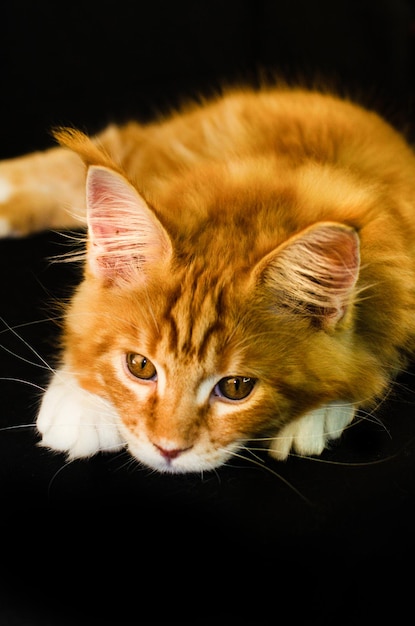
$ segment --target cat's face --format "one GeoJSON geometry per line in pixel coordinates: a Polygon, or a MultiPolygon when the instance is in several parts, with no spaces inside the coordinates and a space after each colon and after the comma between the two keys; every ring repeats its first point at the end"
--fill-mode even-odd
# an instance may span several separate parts
{"type": "Polygon", "coordinates": [[[357,239],[351,228],[325,223],[263,257],[253,267],[237,269],[217,258],[195,254],[184,263],[175,252],[172,238],[129,184],[104,168],[95,168],[89,178],[89,220],[90,238],[86,276],[68,310],[65,338],[65,359],[85,389],[109,400],[117,412],[120,431],[130,452],[143,463],[159,470],[175,472],[209,470],[226,462],[248,440],[274,435],[286,421],[335,398],[347,395],[350,374],[343,371],[348,356],[332,329],[346,317],[347,300],[356,279],[357,239]],[[333,246],[343,254],[333,254],[333,246]]]}
{"type": "MultiPolygon", "coordinates": [[[[273,430],[288,410],[289,403],[276,384],[276,359],[265,353],[269,329],[259,323],[257,311],[250,312],[246,297],[236,296],[234,284],[216,283],[206,284],[201,277],[193,284],[192,272],[188,272],[170,285],[148,287],[145,293],[129,290],[107,289],[88,280],[81,286],[68,314],[67,327],[67,358],[78,375],[83,387],[111,401],[119,416],[120,430],[131,453],[142,462],[161,471],[197,471],[222,465],[245,442],[258,433],[273,430]]],[[[281,353],[285,342],[280,341],[281,353]]]]}

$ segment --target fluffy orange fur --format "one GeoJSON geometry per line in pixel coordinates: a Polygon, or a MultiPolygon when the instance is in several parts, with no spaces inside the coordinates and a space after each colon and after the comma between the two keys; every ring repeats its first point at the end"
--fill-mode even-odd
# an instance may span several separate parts
{"type": "MultiPolygon", "coordinates": [[[[286,458],[287,448],[278,444],[278,437],[291,435],[293,448],[303,454],[322,451],[299,443],[298,431],[286,430],[303,418],[322,408],[344,404],[369,411],[387,391],[392,380],[408,362],[415,346],[415,157],[405,138],[375,113],[329,94],[289,88],[254,91],[243,89],[186,109],[148,125],[111,126],[92,140],[77,131],[61,130],[56,135],[63,147],[49,151],[47,159],[77,152],[87,165],[88,249],[84,278],[66,313],[62,361],[83,389],[111,403],[120,419],[122,436],[133,455],[151,466],[172,471],[190,471],[222,464],[242,444],[256,438],[267,439],[275,458],[286,458]],[[137,354],[144,374],[154,365],[155,377],[136,376],[137,354]]],[[[57,206],[64,227],[77,223],[57,206]]],[[[73,203],[80,212],[84,204],[78,195],[73,203]]],[[[326,433],[324,444],[337,433],[326,433]]]]}

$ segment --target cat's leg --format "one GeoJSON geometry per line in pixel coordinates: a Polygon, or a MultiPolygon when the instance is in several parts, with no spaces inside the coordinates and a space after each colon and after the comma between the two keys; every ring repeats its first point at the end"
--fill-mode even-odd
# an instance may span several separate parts
{"type": "Polygon", "coordinates": [[[42,152],[38,152],[0,162],[0,236],[22,236],[46,229],[80,228],[84,225],[85,205],[85,167],[78,156],[65,148],[56,147],[42,152]]]}
{"type": "Polygon", "coordinates": [[[272,441],[269,448],[270,455],[278,460],[285,460],[291,451],[303,456],[320,455],[330,440],[339,438],[344,430],[353,420],[357,408],[351,403],[333,402],[310,412],[283,427],[272,441]]]}
{"type": "Polygon", "coordinates": [[[119,419],[115,410],[109,402],[83,389],[79,384],[76,378],[64,367],[55,372],[42,400],[37,420],[37,428],[42,437],[41,445],[57,451],[65,452],[70,459],[90,456],[100,451],[116,451],[125,445],[119,433],[118,426],[119,419]]]}
{"type": "MultiPolygon", "coordinates": [[[[79,228],[85,226],[86,203],[85,194],[86,168],[79,155],[66,148],[58,146],[41,152],[36,152],[11,159],[0,161],[0,237],[21,236],[48,229],[60,229],[79,228]]],[[[121,161],[128,135],[115,125],[111,125],[91,140],[115,157],[117,161],[121,161]]]]}

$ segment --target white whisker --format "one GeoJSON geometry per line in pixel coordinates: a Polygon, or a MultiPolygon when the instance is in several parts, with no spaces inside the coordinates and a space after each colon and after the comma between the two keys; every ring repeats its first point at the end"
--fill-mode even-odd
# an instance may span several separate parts
{"type": "MultiPolygon", "coordinates": [[[[6,323],[4,319],[0,317],[0,321],[7,327],[1,330],[0,329],[0,334],[12,332],[24,328],[26,328],[41,324],[57,321],[63,319],[62,315],[58,316],[50,317],[43,319],[37,320],[33,320],[29,322],[20,323],[15,325],[11,327],[6,323]]],[[[21,337],[15,332],[14,333],[20,341],[21,337]]]]}
{"type": "Polygon", "coordinates": [[[346,467],[362,467],[376,465],[385,463],[392,460],[396,458],[397,454],[390,455],[386,457],[381,458],[368,461],[354,461],[350,462],[344,461],[334,461],[329,459],[325,459],[321,457],[299,455],[295,453],[292,453],[289,455],[297,458],[301,458],[318,463],[346,467]]]}
{"type": "Polygon", "coordinates": [[[32,366],[50,371],[50,368],[45,366],[45,365],[38,363],[37,363],[18,354],[14,352],[5,346],[0,344],[0,348],[14,357],[32,366]]]}
{"type": "Polygon", "coordinates": [[[52,477],[49,483],[48,488],[48,498],[52,497],[51,496],[51,494],[52,484],[57,481],[56,480],[57,478],[62,472],[64,470],[71,465],[74,461],[75,460],[67,460],[55,473],[52,477]]]}
{"type": "MultiPolygon", "coordinates": [[[[68,242],[61,242],[62,246],[68,245],[71,249],[67,252],[63,252],[59,254],[47,257],[50,263],[84,263],[86,259],[86,247],[87,237],[86,232],[78,231],[53,231],[59,236],[66,239],[68,242]],[[75,251],[73,248],[74,244],[76,247],[75,251]]],[[[79,228],[83,228],[81,224],[79,228]]]]}
{"type": "Polygon", "coordinates": [[[389,439],[393,439],[390,431],[387,427],[382,421],[382,420],[373,413],[369,412],[362,414],[361,410],[360,410],[353,422],[347,426],[344,430],[346,430],[359,424],[359,423],[366,422],[374,424],[381,427],[384,432],[388,435],[389,439]]]}
{"type": "Polygon", "coordinates": [[[38,390],[42,392],[46,390],[45,388],[35,383],[26,380],[13,377],[0,377],[0,381],[15,382],[29,386],[33,387],[38,390]]]}
{"type": "Polygon", "coordinates": [[[45,367],[48,371],[53,372],[54,371],[44,358],[21,336],[0,316],[0,320],[13,335],[24,345],[34,354],[45,367]]]}
{"type": "Polygon", "coordinates": [[[29,424],[19,424],[11,426],[1,427],[0,428],[0,432],[17,430],[22,429],[35,429],[36,425],[33,423],[29,424]]]}
{"type": "MultiPolygon", "coordinates": [[[[261,460],[256,460],[256,458],[250,458],[234,451],[230,451],[233,458],[238,458],[253,464],[265,470],[270,473],[276,477],[291,490],[297,495],[305,502],[310,505],[312,505],[311,501],[303,494],[291,483],[279,473],[272,469],[261,460]]],[[[249,452],[249,448],[242,444],[240,446],[241,451],[243,449],[249,452]]]]}

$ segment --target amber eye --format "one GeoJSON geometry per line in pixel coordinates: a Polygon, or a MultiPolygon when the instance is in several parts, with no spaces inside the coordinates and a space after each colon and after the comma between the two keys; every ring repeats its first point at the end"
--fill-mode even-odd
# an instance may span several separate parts
{"type": "Polygon", "coordinates": [[[217,384],[215,388],[217,395],[224,397],[230,400],[241,400],[249,396],[253,389],[256,383],[256,379],[242,376],[234,376],[221,379],[217,384]]]}
{"type": "Polygon", "coordinates": [[[127,367],[130,373],[135,377],[139,379],[146,380],[154,380],[157,376],[157,371],[153,363],[146,357],[140,354],[134,353],[128,353],[126,356],[126,361],[127,367]]]}

